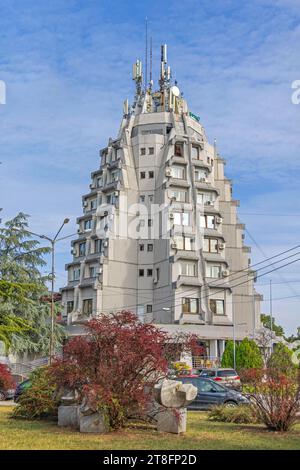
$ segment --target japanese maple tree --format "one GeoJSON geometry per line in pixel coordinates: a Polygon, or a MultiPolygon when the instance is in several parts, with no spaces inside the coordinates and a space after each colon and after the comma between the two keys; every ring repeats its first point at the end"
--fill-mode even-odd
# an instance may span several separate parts
{"type": "MultiPolygon", "coordinates": [[[[86,325],[86,335],[77,337],[69,340],[64,349],[63,358],[56,360],[51,368],[53,378],[57,386],[62,386],[77,390],[82,398],[86,399],[90,407],[95,410],[100,410],[106,414],[112,428],[122,427],[129,417],[136,417],[144,415],[152,399],[152,391],[155,383],[160,379],[166,376],[170,354],[169,344],[176,345],[176,338],[170,338],[166,332],[151,324],[141,323],[135,314],[127,311],[112,314],[102,314],[99,318],[89,321],[86,325]]],[[[180,350],[189,349],[195,349],[195,338],[191,336],[180,337],[180,350]]]]}

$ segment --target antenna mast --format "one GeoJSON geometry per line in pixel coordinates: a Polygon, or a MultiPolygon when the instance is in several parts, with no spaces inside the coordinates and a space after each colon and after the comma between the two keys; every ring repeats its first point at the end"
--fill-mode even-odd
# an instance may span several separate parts
{"type": "Polygon", "coordinates": [[[150,85],[150,89],[152,89],[153,82],[152,75],[152,37],[150,37],[150,83],[149,81],[150,85]]]}
{"type": "Polygon", "coordinates": [[[148,82],[148,19],[146,16],[145,23],[145,91],[147,90],[148,82]]]}

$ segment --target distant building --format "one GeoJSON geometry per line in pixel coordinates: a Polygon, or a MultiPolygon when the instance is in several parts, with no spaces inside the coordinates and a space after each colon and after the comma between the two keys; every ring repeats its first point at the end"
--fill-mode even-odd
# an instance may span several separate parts
{"type": "Polygon", "coordinates": [[[78,218],[78,237],[72,241],[73,260],[67,265],[68,283],[62,290],[64,316],[71,330],[75,331],[75,325],[104,312],[111,312],[126,309],[136,312],[143,321],[156,323],[170,331],[192,331],[198,335],[210,358],[222,356],[226,340],[233,338],[234,330],[237,339],[253,335],[260,326],[260,296],[254,289],[255,272],[249,268],[249,247],[244,245],[244,226],[237,217],[238,201],[232,198],[232,182],[224,176],[225,161],[217,152],[216,147],[208,142],[199,118],[191,112],[177,85],[171,83],[171,72],[166,60],[166,46],[162,46],[161,71],[158,90],[154,90],[152,80],[144,87],[140,60],[135,63],[133,77],[136,83],[136,93],[132,106],[125,100],[123,117],[117,139],[109,139],[108,146],[100,151],[100,166],[91,175],[90,191],[83,196],[83,215],[78,218]]]}

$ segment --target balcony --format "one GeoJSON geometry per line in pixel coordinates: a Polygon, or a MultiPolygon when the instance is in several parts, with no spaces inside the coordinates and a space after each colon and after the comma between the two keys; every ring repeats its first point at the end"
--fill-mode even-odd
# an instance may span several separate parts
{"type": "Polygon", "coordinates": [[[181,286],[182,285],[194,286],[198,286],[198,287],[202,286],[202,282],[199,280],[198,276],[191,276],[179,275],[177,280],[174,284],[174,288],[177,288],[181,286]]]}

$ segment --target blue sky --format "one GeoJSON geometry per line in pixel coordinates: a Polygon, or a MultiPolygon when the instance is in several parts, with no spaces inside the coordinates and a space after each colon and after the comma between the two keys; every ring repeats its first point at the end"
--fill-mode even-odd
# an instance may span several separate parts
{"type": "MultiPolygon", "coordinates": [[[[75,217],[81,214],[81,195],[88,191],[90,173],[99,166],[98,149],[106,145],[108,137],[116,135],[121,117],[123,100],[133,96],[131,65],[137,57],[144,58],[144,20],[147,15],[154,48],[154,74],[158,74],[159,44],[166,42],[169,46],[169,62],[192,111],[200,117],[210,140],[217,139],[219,151],[227,161],[226,173],[234,182],[234,197],[241,200],[240,217],[258,244],[260,249],[248,238],[247,243],[251,245],[253,263],[278,252],[299,244],[300,222],[299,180],[300,174],[300,105],[291,104],[292,82],[300,79],[300,0],[209,0],[159,1],[53,0],[49,3],[41,0],[0,0],[1,23],[0,36],[0,79],[7,83],[7,105],[0,105],[0,202],[4,221],[21,210],[31,215],[30,224],[32,230],[52,235],[66,215],[72,220],[63,233],[67,235],[76,232],[75,217]]],[[[300,261],[272,277],[274,302],[274,315],[290,334],[300,323],[300,261]]],[[[64,263],[71,259],[69,241],[58,245],[57,268],[58,286],[65,283],[64,263]]],[[[267,283],[270,275],[258,281],[257,289],[269,298],[267,283]]],[[[262,308],[267,314],[269,306],[267,299],[262,308]]]]}

